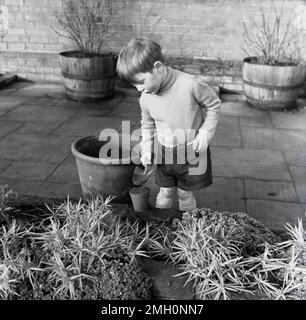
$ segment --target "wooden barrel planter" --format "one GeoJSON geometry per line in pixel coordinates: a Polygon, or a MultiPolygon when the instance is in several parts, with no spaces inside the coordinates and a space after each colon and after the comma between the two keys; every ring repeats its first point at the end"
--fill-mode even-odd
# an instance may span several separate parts
{"type": "Polygon", "coordinates": [[[305,76],[305,68],[302,64],[296,65],[272,66],[261,64],[256,64],[256,57],[251,57],[244,59],[242,74],[243,74],[244,88],[247,102],[256,107],[268,110],[277,110],[288,109],[296,106],[296,102],[300,89],[303,84],[305,76]]]}
{"type": "Polygon", "coordinates": [[[106,53],[99,55],[94,55],[86,57],[81,56],[78,51],[66,51],[60,53],[60,62],[65,85],[66,94],[69,99],[87,102],[92,101],[96,101],[113,96],[116,73],[116,56],[112,53],[106,53]]]}

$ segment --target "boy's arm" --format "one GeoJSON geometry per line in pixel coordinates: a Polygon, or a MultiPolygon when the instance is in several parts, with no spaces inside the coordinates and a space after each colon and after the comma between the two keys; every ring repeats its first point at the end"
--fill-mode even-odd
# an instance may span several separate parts
{"type": "Polygon", "coordinates": [[[151,116],[148,109],[143,102],[141,98],[140,100],[141,114],[141,135],[142,133],[141,150],[142,154],[148,154],[153,152],[153,141],[155,134],[155,122],[153,118],[151,116]]]}
{"type": "Polygon", "coordinates": [[[209,86],[200,78],[195,78],[193,88],[193,92],[194,96],[197,101],[203,108],[204,115],[205,119],[203,123],[199,129],[199,132],[203,135],[201,136],[207,135],[207,147],[211,140],[214,135],[216,131],[219,115],[221,105],[221,101],[213,89],[209,86]]]}

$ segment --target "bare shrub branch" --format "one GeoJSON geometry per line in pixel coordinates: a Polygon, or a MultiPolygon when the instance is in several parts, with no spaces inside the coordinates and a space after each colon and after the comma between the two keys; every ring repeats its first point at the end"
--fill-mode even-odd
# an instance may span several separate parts
{"type": "Polygon", "coordinates": [[[272,1],[271,6],[267,13],[262,7],[260,10],[260,21],[257,21],[251,17],[248,18],[248,22],[242,20],[244,46],[243,51],[249,56],[257,56],[258,62],[269,65],[288,64],[297,64],[301,58],[300,53],[300,38],[301,30],[294,25],[294,15],[286,16],[284,13],[284,1],[279,9],[277,9],[274,1],[272,1]]]}
{"type": "Polygon", "coordinates": [[[65,0],[63,2],[63,10],[60,12],[55,12],[55,16],[58,26],[52,28],[59,36],[67,38],[73,41],[79,51],[84,55],[96,53],[98,54],[102,52],[105,40],[110,36],[108,28],[112,11],[111,0],[90,0],[92,1],[81,0],[77,1],[65,0]]]}

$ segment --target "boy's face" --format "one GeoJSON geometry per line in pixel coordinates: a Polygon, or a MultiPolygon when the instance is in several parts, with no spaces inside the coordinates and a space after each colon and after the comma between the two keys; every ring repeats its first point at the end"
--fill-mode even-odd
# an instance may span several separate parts
{"type": "Polygon", "coordinates": [[[146,93],[155,94],[158,92],[165,75],[165,68],[163,64],[156,63],[153,68],[152,72],[140,73],[136,74],[134,77],[135,81],[133,84],[137,89],[138,91],[146,93]]]}

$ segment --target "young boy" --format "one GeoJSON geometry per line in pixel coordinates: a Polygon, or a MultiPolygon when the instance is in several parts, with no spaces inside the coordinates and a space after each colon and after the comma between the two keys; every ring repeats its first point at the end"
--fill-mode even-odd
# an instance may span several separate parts
{"type": "Polygon", "coordinates": [[[209,143],[216,130],[221,102],[215,92],[199,77],[179,71],[165,65],[160,45],[153,41],[143,38],[137,38],[131,40],[120,52],[117,65],[117,70],[119,77],[132,83],[141,93],[140,101],[141,113],[141,129],[142,135],[141,148],[142,152],[141,161],[144,167],[152,163],[154,151],[156,156],[155,140],[156,135],[161,153],[161,163],[158,163],[155,180],[160,189],[156,199],[156,207],[162,209],[171,208],[173,204],[173,196],[177,190],[179,206],[179,210],[186,211],[196,208],[196,201],[193,195],[192,191],[204,188],[212,184],[212,174],[209,143]]]}

